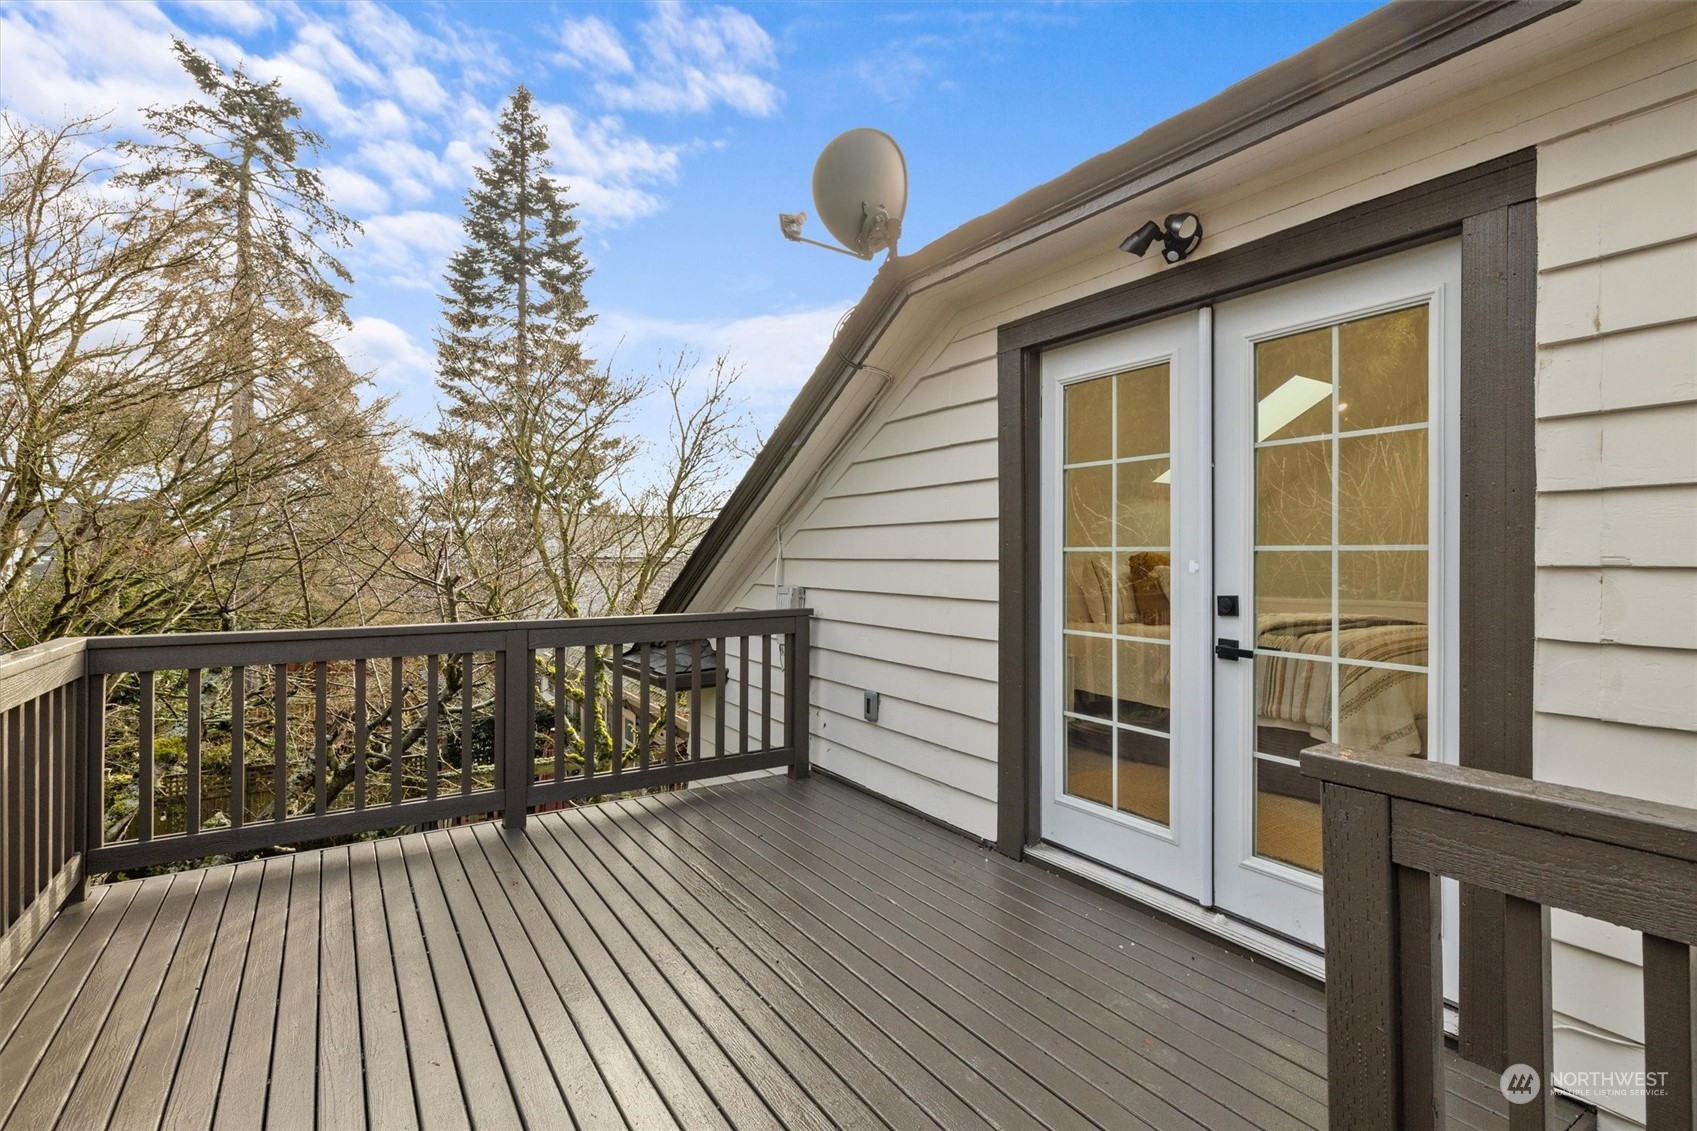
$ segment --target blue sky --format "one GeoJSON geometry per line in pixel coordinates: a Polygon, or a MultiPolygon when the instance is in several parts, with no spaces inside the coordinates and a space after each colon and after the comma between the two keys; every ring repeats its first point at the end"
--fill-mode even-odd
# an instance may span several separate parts
{"type": "Polygon", "coordinates": [[[356,276],[344,353],[416,424],[433,417],[432,341],[443,262],[459,242],[458,207],[501,100],[521,81],[534,91],[550,124],[558,172],[571,189],[594,270],[587,292],[600,321],[589,337],[595,354],[640,369],[685,347],[745,366],[743,391],[760,430],[768,431],[821,355],[837,321],[866,287],[875,265],[784,242],[775,213],[808,209],[812,160],[834,134],[857,125],[882,127],[904,146],[911,183],[902,247],[909,251],[1328,34],[1375,6],[1367,3],[996,4],[832,3],[717,5],[474,3],[23,3],[0,5],[0,103],[27,120],[49,121],[84,112],[110,112],[119,131],[139,128],[141,106],[185,100],[193,90],[168,51],[172,34],[261,77],[278,77],[330,144],[322,162],[337,204],[366,227],[346,259],[356,276]]]}

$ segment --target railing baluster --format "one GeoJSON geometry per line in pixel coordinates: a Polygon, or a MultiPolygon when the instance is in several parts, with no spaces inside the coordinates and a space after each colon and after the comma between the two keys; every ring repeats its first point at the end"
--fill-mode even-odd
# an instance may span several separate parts
{"type": "Polygon", "coordinates": [[[38,820],[41,827],[42,843],[43,883],[57,872],[60,858],[58,832],[60,799],[58,790],[57,739],[57,688],[37,698],[41,710],[42,796],[38,820]]]}
{"type": "Polygon", "coordinates": [[[716,758],[725,756],[726,726],[726,715],[728,708],[728,673],[726,669],[726,637],[720,636],[714,640],[715,672],[715,729],[714,754],[716,758]]]}
{"type": "Polygon", "coordinates": [[[439,655],[432,653],[427,658],[426,729],[426,767],[427,793],[430,800],[437,799],[439,792],[439,714],[440,674],[439,655]]]}
{"type": "Polygon", "coordinates": [[[761,634],[762,667],[762,689],[761,734],[762,748],[769,751],[772,747],[772,654],[772,638],[770,634],[761,634]]]}
{"type": "Polygon", "coordinates": [[[1505,956],[1504,995],[1508,1064],[1524,1064],[1533,1069],[1542,1085],[1535,1100],[1510,1106],[1510,1131],[1542,1131],[1550,1123],[1553,1092],[1549,1085],[1552,1060],[1552,985],[1548,907],[1509,895],[1506,901],[1504,946],[1505,956]]]}
{"type": "Polygon", "coordinates": [[[1697,1070],[1694,1066],[1694,1027],[1697,1023],[1694,1013],[1693,950],[1686,943],[1645,933],[1642,938],[1645,1027],[1646,1104],[1647,1124],[1650,1131],[1697,1127],[1697,1070]]]}
{"type": "Polygon", "coordinates": [[[136,839],[140,842],[150,842],[153,836],[154,812],[155,731],[154,722],[155,697],[154,693],[155,673],[151,671],[139,672],[137,805],[136,818],[136,839]]]}
{"type": "Polygon", "coordinates": [[[567,697],[565,672],[566,662],[566,649],[557,646],[553,651],[554,672],[553,687],[553,741],[554,753],[552,779],[556,782],[564,781],[564,764],[567,745],[566,702],[567,697]]]}
{"type": "Polygon", "coordinates": [[[40,879],[38,869],[38,828],[32,817],[39,809],[36,781],[39,760],[34,755],[36,748],[36,730],[35,703],[32,699],[19,707],[22,726],[22,797],[26,817],[21,826],[23,847],[21,863],[24,906],[28,903],[34,891],[40,890],[40,879]]]}
{"type": "Polygon", "coordinates": [[[28,903],[27,882],[24,872],[27,800],[23,788],[25,764],[28,760],[23,737],[23,708],[19,706],[5,713],[6,743],[9,751],[5,781],[8,832],[5,846],[7,881],[5,896],[6,919],[8,923],[16,919],[28,903]]]}
{"type": "Polygon", "coordinates": [[[84,748],[82,752],[81,789],[85,800],[81,810],[80,841],[85,848],[94,849],[104,845],[105,781],[104,753],[106,746],[106,696],[107,676],[101,673],[92,673],[85,676],[84,703],[84,748]]]}
{"type": "Polygon", "coordinates": [[[611,737],[610,766],[612,775],[616,778],[622,774],[625,748],[624,719],[624,684],[623,657],[621,646],[615,641],[610,647],[610,659],[611,737]]]}
{"type": "Polygon", "coordinates": [[[314,814],[321,816],[328,810],[328,664],[324,661],[317,661],[314,666],[315,697],[314,710],[314,814]]]}
{"type": "Polygon", "coordinates": [[[677,741],[677,675],[676,670],[677,642],[668,641],[663,644],[665,651],[665,682],[664,686],[665,722],[665,765],[670,766],[675,765],[677,741]]]}
{"type": "Polygon", "coordinates": [[[691,652],[690,723],[690,761],[701,761],[701,742],[702,720],[701,716],[702,686],[701,666],[702,658],[701,640],[693,639],[690,644],[691,652]]]}
{"type": "Polygon", "coordinates": [[[202,826],[202,733],[203,729],[202,706],[202,670],[197,668],[187,670],[187,710],[185,752],[186,762],[184,835],[198,835],[202,826]]]}
{"type": "Polygon", "coordinates": [[[474,653],[464,653],[462,659],[461,675],[460,742],[460,793],[467,796],[472,790],[473,744],[473,700],[474,653]]]}
{"type": "Polygon", "coordinates": [[[365,659],[355,659],[354,664],[354,700],[353,711],[354,733],[354,811],[363,811],[367,806],[367,780],[368,714],[367,665],[365,659]]]}
{"type": "Polygon", "coordinates": [[[1440,887],[1438,878],[1422,871],[1399,866],[1395,869],[1399,922],[1400,985],[1403,1113],[1407,1131],[1442,1131],[1446,1126],[1443,1016],[1440,887]]]}
{"type": "Polygon", "coordinates": [[[639,755],[639,771],[645,772],[649,769],[650,757],[650,697],[651,645],[645,641],[639,647],[639,687],[638,691],[639,755]]]}
{"type": "Polygon", "coordinates": [[[231,668],[231,713],[230,800],[228,817],[232,828],[241,828],[246,821],[245,804],[245,666],[237,665],[231,668]]]}
{"type": "Polygon", "coordinates": [[[582,744],[582,777],[587,781],[596,775],[597,734],[599,727],[598,697],[596,692],[599,655],[598,646],[590,644],[583,647],[584,664],[581,676],[583,699],[580,713],[580,737],[582,744]]]}
{"type": "Polygon", "coordinates": [[[274,719],[273,730],[273,808],[272,817],[274,822],[281,822],[288,817],[288,746],[287,723],[288,691],[288,664],[278,663],[273,666],[274,685],[273,700],[274,719]]]}
{"type": "Polygon", "coordinates": [[[739,703],[738,754],[749,753],[750,693],[749,673],[750,669],[750,637],[746,635],[739,638],[739,662],[740,676],[738,692],[739,703]]]}
{"type": "Polygon", "coordinates": [[[402,752],[402,700],[404,689],[403,657],[397,656],[391,658],[390,703],[390,743],[389,748],[390,770],[390,805],[398,805],[403,799],[404,788],[402,752]]]}

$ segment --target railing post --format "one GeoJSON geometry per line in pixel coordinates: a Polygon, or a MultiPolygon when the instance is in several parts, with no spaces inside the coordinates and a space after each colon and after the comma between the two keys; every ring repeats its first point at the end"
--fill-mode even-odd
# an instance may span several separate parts
{"type": "Polygon", "coordinates": [[[85,652],[85,675],[79,683],[79,754],[77,761],[76,841],[82,857],[79,878],[71,898],[79,902],[85,896],[91,856],[102,844],[104,816],[104,762],[106,675],[86,671],[87,657],[85,652]]]}
{"type": "Polygon", "coordinates": [[[502,741],[499,753],[503,770],[504,786],[504,827],[515,830],[522,829],[526,822],[530,784],[533,776],[534,714],[531,704],[534,684],[527,629],[515,629],[506,632],[501,668],[502,692],[502,741]]]}
{"type": "Polygon", "coordinates": [[[1391,800],[1388,796],[1326,782],[1323,788],[1322,831],[1326,878],[1324,889],[1324,930],[1326,951],[1329,1124],[1334,1129],[1372,1128],[1434,1131],[1444,1125],[1442,1066],[1438,1059],[1442,1035],[1438,981],[1442,964],[1434,945],[1438,886],[1435,879],[1396,867],[1392,859],[1391,800]]]}
{"type": "Polygon", "coordinates": [[[810,729],[810,611],[800,610],[795,615],[794,626],[788,642],[785,671],[785,712],[786,738],[791,749],[790,777],[798,779],[810,776],[811,769],[809,745],[810,729]]]}

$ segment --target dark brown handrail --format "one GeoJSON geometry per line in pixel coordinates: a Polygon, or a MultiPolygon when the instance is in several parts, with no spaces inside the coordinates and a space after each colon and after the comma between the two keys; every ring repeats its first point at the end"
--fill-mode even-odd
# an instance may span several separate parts
{"type": "Polygon", "coordinates": [[[808,772],[809,610],[759,610],[714,614],[61,640],[0,658],[0,979],[66,899],[75,897],[85,874],[160,865],[373,831],[499,814],[515,828],[537,807],[781,766],[800,777],[808,772]],[[121,750],[136,772],[121,779],[109,775],[108,757],[121,750]],[[632,648],[666,659],[663,670],[624,662],[632,648]],[[123,812],[123,821],[108,826],[108,793],[123,812]],[[714,679],[703,680],[702,664],[709,655],[718,663],[714,679]],[[773,689],[773,659],[780,654],[782,688],[773,689]],[[223,815],[205,810],[208,798],[224,801],[223,815]],[[709,713],[715,742],[703,749],[709,713]]]}
{"type": "Polygon", "coordinates": [[[1437,1129],[1445,1126],[1441,962],[1437,876],[1447,876],[1506,896],[1505,986],[1509,1065],[1528,1065],[1541,1081],[1537,1099],[1509,1108],[1512,1131],[1547,1127],[1551,1074],[1550,908],[1561,908],[1643,932],[1647,1110],[1651,1131],[1695,1126],[1692,945],[1697,945],[1697,810],[1420,760],[1326,746],[1303,752],[1302,771],[1322,781],[1330,1123],[1333,1128],[1437,1129]]]}

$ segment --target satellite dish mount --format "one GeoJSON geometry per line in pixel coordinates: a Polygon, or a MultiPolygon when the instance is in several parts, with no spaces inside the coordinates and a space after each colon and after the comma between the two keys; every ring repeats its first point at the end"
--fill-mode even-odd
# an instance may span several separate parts
{"type": "Polygon", "coordinates": [[[813,198],[820,220],[842,247],[802,236],[807,212],[779,213],[780,227],[786,239],[869,260],[886,248],[894,258],[906,204],[907,180],[905,160],[897,143],[886,133],[869,127],[849,130],[831,141],[821,153],[813,173],[813,198]]]}

